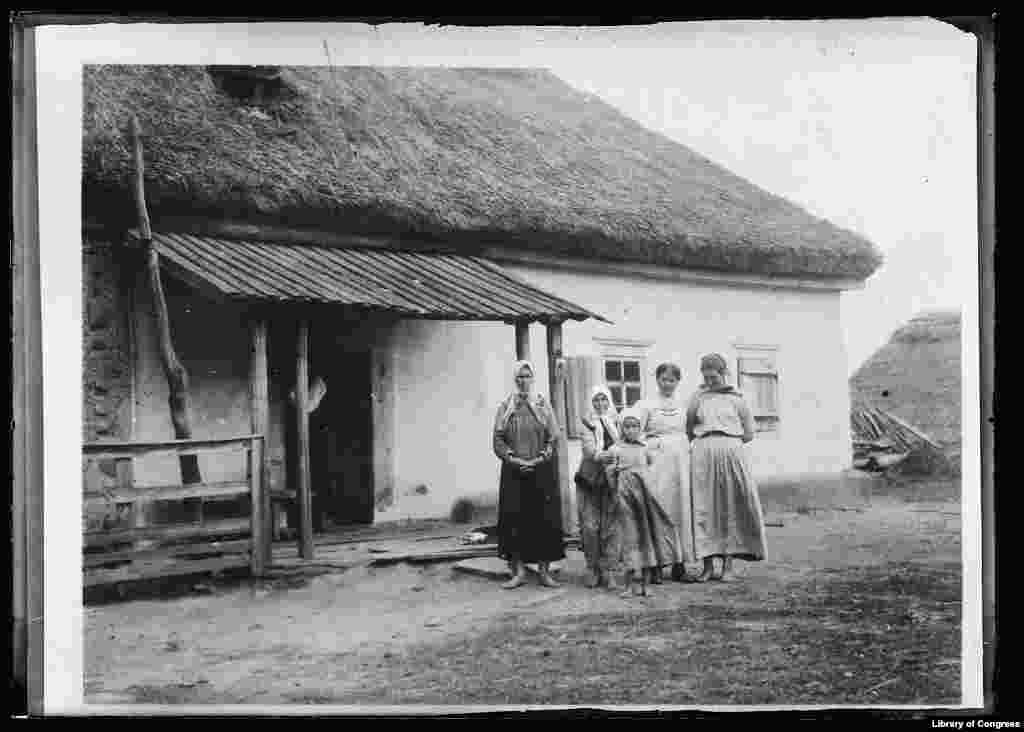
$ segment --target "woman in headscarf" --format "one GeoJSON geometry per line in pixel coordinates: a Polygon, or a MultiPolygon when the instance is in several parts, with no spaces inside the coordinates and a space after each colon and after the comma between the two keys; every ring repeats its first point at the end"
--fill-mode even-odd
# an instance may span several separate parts
{"type": "Polygon", "coordinates": [[[504,587],[513,589],[523,584],[526,577],[526,565],[537,563],[541,585],[549,587],[558,586],[550,574],[550,562],[564,559],[564,540],[560,493],[555,476],[552,458],[559,429],[553,411],[544,397],[533,392],[535,369],[528,360],[515,363],[514,376],[516,388],[498,407],[494,428],[493,449],[501,464],[499,493],[498,544],[499,556],[508,561],[513,577],[504,587]]]}
{"type": "Polygon", "coordinates": [[[764,559],[766,554],[764,523],[757,488],[744,446],[754,439],[754,420],[750,409],[740,392],[726,383],[727,363],[720,354],[710,354],[701,359],[701,372],[705,382],[691,400],[687,410],[686,428],[691,444],[691,483],[693,506],[693,526],[697,556],[704,561],[703,571],[694,581],[730,579],[733,558],[756,561],[764,559]]]}
{"type": "MultiPolygon", "coordinates": [[[[639,401],[634,407],[638,412],[647,444],[654,451],[655,461],[652,467],[652,491],[671,519],[677,534],[676,541],[682,558],[671,566],[673,580],[686,580],[685,562],[696,561],[692,527],[688,448],[685,431],[685,404],[675,396],[682,375],[680,367],[673,363],[661,363],[656,370],[658,393],[656,397],[639,401]]],[[[661,582],[661,569],[654,572],[652,582],[661,582]]]]}
{"type": "Polygon", "coordinates": [[[601,585],[611,588],[616,586],[615,573],[618,563],[618,531],[617,504],[613,486],[609,482],[604,466],[613,459],[607,451],[619,440],[618,417],[610,391],[602,384],[593,389],[591,399],[592,411],[581,420],[585,429],[582,433],[582,460],[575,477],[580,532],[587,569],[586,586],[592,588],[601,585]]]}

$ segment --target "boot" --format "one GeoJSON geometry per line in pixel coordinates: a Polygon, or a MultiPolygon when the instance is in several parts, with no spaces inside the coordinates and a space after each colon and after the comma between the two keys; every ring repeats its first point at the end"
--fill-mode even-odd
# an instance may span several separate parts
{"type": "Polygon", "coordinates": [[[513,575],[512,579],[502,585],[503,589],[514,589],[519,587],[525,583],[526,575],[525,565],[517,561],[512,561],[508,564],[513,575]]]}
{"type": "Polygon", "coordinates": [[[609,591],[617,591],[620,587],[619,582],[614,572],[603,572],[601,576],[601,582],[609,591]]]}
{"type": "Polygon", "coordinates": [[[595,569],[589,568],[584,580],[584,585],[589,589],[595,589],[602,581],[602,577],[595,569]]]}
{"type": "Polygon", "coordinates": [[[549,570],[549,563],[543,562],[538,565],[538,571],[540,584],[545,587],[552,588],[556,588],[560,586],[551,576],[549,570]]]}

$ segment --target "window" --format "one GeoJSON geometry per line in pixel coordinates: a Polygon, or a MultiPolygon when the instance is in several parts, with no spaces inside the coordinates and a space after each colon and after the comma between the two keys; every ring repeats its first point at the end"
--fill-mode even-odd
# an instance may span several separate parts
{"type": "Polygon", "coordinates": [[[635,359],[614,357],[614,358],[605,357],[603,360],[604,364],[604,380],[610,391],[616,407],[620,410],[633,405],[642,398],[642,369],[640,359],[635,359]]]}
{"type": "Polygon", "coordinates": [[[758,432],[776,432],[779,427],[779,408],[778,385],[779,380],[774,349],[739,349],[737,372],[737,386],[744,395],[752,411],[758,432]]]}
{"type": "Polygon", "coordinates": [[[647,372],[647,354],[652,342],[618,338],[594,338],[595,348],[588,355],[566,356],[566,375],[567,435],[570,439],[581,438],[582,420],[593,410],[590,401],[592,389],[596,384],[604,384],[608,386],[618,409],[635,404],[651,389],[648,383],[654,376],[647,372]]]}

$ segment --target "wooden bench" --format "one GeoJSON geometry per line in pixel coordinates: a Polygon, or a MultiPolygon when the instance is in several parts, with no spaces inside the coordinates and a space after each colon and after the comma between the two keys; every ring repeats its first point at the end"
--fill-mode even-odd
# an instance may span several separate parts
{"type": "Polygon", "coordinates": [[[247,435],[232,438],[146,442],[115,442],[87,443],[82,448],[86,466],[83,490],[84,522],[82,540],[87,578],[91,570],[119,562],[137,566],[129,573],[133,577],[160,576],[171,570],[181,571],[183,562],[172,561],[183,554],[224,553],[229,545],[235,553],[243,554],[257,577],[264,572],[264,556],[269,548],[259,504],[261,492],[262,435],[247,435]],[[246,458],[245,480],[150,487],[134,485],[132,463],[134,459],[152,455],[187,455],[244,451],[246,458]],[[187,500],[198,500],[197,514],[169,523],[152,523],[151,508],[160,503],[182,503],[187,500]],[[247,496],[251,507],[249,517],[223,518],[204,516],[206,503],[232,500],[247,496]],[[104,476],[92,469],[101,462],[112,463],[114,469],[104,476]],[[243,537],[244,547],[234,537],[243,537]],[[190,543],[195,551],[185,551],[190,543]]]}

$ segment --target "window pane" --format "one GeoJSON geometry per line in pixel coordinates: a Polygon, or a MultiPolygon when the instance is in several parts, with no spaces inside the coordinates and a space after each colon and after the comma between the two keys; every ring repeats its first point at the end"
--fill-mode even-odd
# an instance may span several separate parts
{"type": "Polygon", "coordinates": [[[639,387],[628,386],[626,389],[626,401],[628,406],[634,405],[641,397],[641,391],[639,387]]]}
{"type": "Polygon", "coordinates": [[[612,395],[613,400],[615,403],[616,407],[621,409],[623,405],[622,400],[622,386],[610,386],[609,388],[612,395]]]}
{"type": "Polygon", "coordinates": [[[623,361],[624,376],[622,380],[630,382],[640,382],[640,366],[638,361],[623,361]]]}
{"type": "Polygon", "coordinates": [[[617,382],[622,381],[622,362],[609,360],[605,362],[605,377],[607,382],[617,382]]]}

